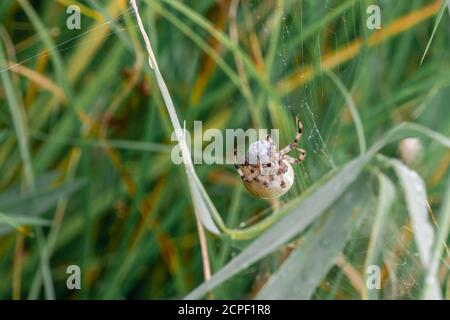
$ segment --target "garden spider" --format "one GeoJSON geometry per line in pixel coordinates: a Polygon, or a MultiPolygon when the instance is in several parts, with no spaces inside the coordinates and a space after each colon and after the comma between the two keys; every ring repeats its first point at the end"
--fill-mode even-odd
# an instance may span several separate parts
{"type": "Polygon", "coordinates": [[[268,134],[265,140],[261,140],[251,143],[243,164],[238,164],[236,157],[236,147],[234,150],[234,159],[235,167],[241,178],[246,188],[251,194],[264,199],[272,199],[277,198],[284,194],[292,187],[294,179],[294,173],[291,164],[299,164],[306,158],[306,151],[297,147],[298,143],[302,136],[303,130],[303,126],[297,114],[296,121],[298,128],[294,141],[279,151],[277,151],[277,146],[268,134]],[[299,151],[299,158],[294,158],[286,154],[295,149],[299,151]]]}

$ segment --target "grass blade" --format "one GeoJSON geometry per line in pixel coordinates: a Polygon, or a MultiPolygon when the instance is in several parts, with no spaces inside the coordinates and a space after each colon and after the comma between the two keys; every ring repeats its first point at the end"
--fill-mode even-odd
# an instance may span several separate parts
{"type": "Polygon", "coordinates": [[[45,226],[49,226],[52,221],[35,217],[19,216],[11,216],[0,212],[0,236],[5,234],[9,232],[14,229],[19,232],[23,234],[28,236],[32,236],[32,233],[27,230],[23,225],[45,226]],[[5,226],[1,226],[1,219],[7,225],[5,226]]]}
{"type": "Polygon", "coordinates": [[[191,155],[184,136],[172,99],[158,66],[151,44],[140,17],[138,8],[135,0],[131,0],[131,4],[136,14],[136,16],[140,30],[145,42],[149,57],[149,65],[153,70],[171,121],[180,147],[185,167],[191,194],[193,200],[195,211],[205,228],[215,234],[220,234],[220,232],[213,220],[212,215],[208,209],[208,204],[205,202],[204,197],[209,198],[207,194],[200,189],[197,181],[199,181],[192,163],[191,155]]]}
{"type": "Polygon", "coordinates": [[[360,150],[360,154],[364,154],[366,151],[366,140],[362,123],[358,110],[352,97],[350,92],[346,88],[342,82],[336,75],[333,71],[327,69],[323,69],[324,71],[336,85],[343,95],[345,99],[350,112],[354,122],[358,139],[359,148],[360,150]]]}
{"type": "MultiPolygon", "coordinates": [[[[20,154],[22,159],[24,170],[24,175],[26,184],[29,189],[33,191],[35,183],[29,147],[28,135],[24,111],[21,102],[18,98],[14,90],[10,75],[8,70],[0,72],[0,74],[8,103],[8,104],[19,146],[20,154]]],[[[3,43],[0,43],[0,69],[3,70],[8,68],[8,63],[4,52],[3,43]]]]}
{"type": "MultiPolygon", "coordinates": [[[[419,253],[420,260],[425,271],[429,272],[431,264],[432,250],[434,238],[434,230],[428,218],[427,201],[426,188],[423,179],[414,171],[398,160],[392,159],[391,163],[399,179],[405,194],[408,210],[411,220],[412,227],[414,232],[414,236],[419,253]]],[[[435,285],[431,291],[430,296],[434,299],[442,299],[439,287],[435,285]]],[[[434,277],[426,279],[429,284],[433,283],[438,284],[439,282],[434,277]]]]}
{"type": "Polygon", "coordinates": [[[55,300],[55,295],[54,286],[51,272],[49,255],[45,245],[45,240],[44,235],[41,228],[36,228],[37,239],[40,255],[40,269],[42,276],[44,284],[45,298],[48,300],[55,300]]]}
{"type": "Polygon", "coordinates": [[[360,177],[348,190],[331,208],[324,218],[324,223],[319,223],[312,233],[306,236],[300,247],[296,249],[270,279],[259,293],[256,299],[309,299],[326,274],[335,263],[354,227],[360,221],[371,206],[372,195],[368,190],[369,186],[367,177],[360,177]]]}
{"type": "Polygon", "coordinates": [[[84,183],[83,181],[76,181],[72,183],[68,183],[56,188],[49,190],[40,190],[33,193],[28,193],[17,196],[14,198],[4,198],[0,199],[0,210],[8,214],[32,216],[40,215],[55,205],[62,197],[66,197],[74,193],[82,187],[84,183]]]}
{"type": "MultiPolygon", "coordinates": [[[[390,209],[395,197],[395,187],[394,185],[387,176],[377,171],[377,175],[379,183],[379,189],[378,204],[370,238],[364,266],[364,270],[368,270],[369,265],[379,265],[380,256],[382,252],[382,242],[384,238],[384,232],[386,223],[389,216],[390,209]]],[[[363,292],[363,299],[377,299],[378,290],[369,290],[368,285],[363,292]]]]}
{"type": "Polygon", "coordinates": [[[426,269],[429,266],[431,257],[431,250],[434,236],[434,232],[431,224],[428,218],[427,205],[426,188],[423,179],[413,170],[408,167],[398,160],[392,159],[391,163],[400,181],[402,187],[404,191],[414,233],[419,251],[422,264],[426,269]]]}
{"type": "MultiPolygon", "coordinates": [[[[442,2],[442,7],[439,12],[434,25],[432,33],[428,42],[425,50],[423,54],[421,59],[420,64],[422,64],[431,45],[433,39],[437,30],[439,24],[445,11],[446,7],[450,5],[449,2],[449,0],[445,0],[445,2],[442,2]]],[[[450,7],[447,8],[450,10],[450,7]]]]}

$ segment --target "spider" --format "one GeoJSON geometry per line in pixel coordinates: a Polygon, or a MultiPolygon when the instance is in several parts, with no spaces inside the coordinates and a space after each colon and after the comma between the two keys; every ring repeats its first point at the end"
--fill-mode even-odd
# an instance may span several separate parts
{"type": "Polygon", "coordinates": [[[264,199],[272,199],[277,198],[286,193],[292,187],[294,179],[294,173],[291,164],[299,164],[305,159],[306,151],[297,147],[298,143],[301,138],[303,131],[303,126],[297,114],[296,121],[298,128],[294,141],[279,151],[277,151],[276,146],[269,134],[266,139],[253,142],[250,146],[243,164],[238,164],[236,157],[236,147],[234,150],[234,159],[235,167],[241,178],[246,188],[251,194],[264,199]],[[294,158],[286,154],[295,149],[299,151],[299,158],[294,158]]]}

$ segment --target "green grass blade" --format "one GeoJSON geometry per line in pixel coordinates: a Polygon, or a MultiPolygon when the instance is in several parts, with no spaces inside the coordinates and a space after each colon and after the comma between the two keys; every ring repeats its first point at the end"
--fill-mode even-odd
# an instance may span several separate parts
{"type": "Polygon", "coordinates": [[[354,228],[373,206],[374,197],[369,191],[369,185],[367,177],[363,175],[355,183],[351,185],[343,196],[331,207],[329,211],[312,231],[303,239],[301,244],[289,257],[269,280],[257,295],[257,299],[309,299],[326,274],[334,265],[338,256],[342,251],[354,228]]]}
{"type": "Polygon", "coordinates": [[[447,6],[450,11],[450,7],[448,7],[450,5],[449,0],[445,0],[445,2],[443,1],[441,5],[442,5],[442,7],[439,12],[434,25],[432,33],[428,42],[425,50],[423,54],[421,59],[420,64],[422,64],[431,45],[433,39],[437,30],[439,24],[442,18],[446,8],[447,6]]]}
{"type": "Polygon", "coordinates": [[[51,220],[43,219],[37,217],[17,216],[18,215],[11,216],[0,212],[0,236],[5,234],[15,229],[17,231],[23,233],[27,235],[31,235],[23,228],[24,225],[37,226],[48,226],[51,224],[51,220]],[[2,225],[1,220],[6,224],[6,226],[2,225]]]}
{"type": "MultiPolygon", "coordinates": [[[[426,187],[422,178],[414,171],[398,160],[392,159],[390,161],[399,179],[405,194],[408,210],[410,217],[416,243],[419,252],[419,256],[423,267],[426,273],[429,273],[432,255],[432,249],[435,237],[434,233],[434,229],[428,217],[427,200],[426,187]]],[[[434,286],[431,291],[430,289],[431,295],[434,299],[440,299],[442,298],[437,279],[433,278],[428,278],[427,281],[430,285],[434,282],[434,286]]]]}
{"type": "Polygon", "coordinates": [[[14,89],[9,72],[7,69],[8,64],[5,55],[3,43],[0,43],[0,69],[5,71],[0,72],[0,74],[5,92],[17,139],[24,170],[24,176],[27,188],[30,190],[34,190],[35,182],[32,163],[31,159],[27,128],[25,112],[24,112],[21,101],[18,98],[14,89]]]}
{"type": "Polygon", "coordinates": [[[45,246],[45,238],[41,228],[36,228],[36,231],[38,246],[40,253],[40,269],[42,276],[44,284],[44,288],[45,298],[48,300],[55,300],[55,292],[53,280],[50,265],[50,261],[48,252],[45,246]]]}
{"type": "Polygon", "coordinates": [[[56,205],[57,202],[63,197],[67,197],[73,194],[83,186],[83,181],[79,180],[72,183],[67,183],[57,188],[46,190],[39,190],[33,193],[26,193],[12,198],[2,197],[0,203],[0,210],[8,214],[33,216],[37,216],[45,212],[49,209],[56,205]]]}
{"type": "MultiPolygon", "coordinates": [[[[378,202],[374,222],[373,224],[367,252],[364,266],[364,270],[368,270],[369,265],[380,265],[380,260],[382,253],[382,248],[386,225],[389,218],[389,212],[395,198],[395,187],[388,177],[380,172],[377,172],[377,175],[379,183],[379,189],[378,202]]],[[[366,285],[363,292],[363,299],[378,299],[378,290],[375,289],[371,290],[366,285]]],[[[365,273],[367,282],[368,273],[365,273]]]]}
{"type": "Polygon", "coordinates": [[[153,70],[159,87],[173,126],[181,151],[192,198],[195,211],[206,229],[215,234],[221,234],[213,219],[213,215],[208,208],[212,203],[212,201],[205,202],[205,198],[209,198],[205,190],[201,184],[195,172],[187,143],[177,115],[175,107],[166,84],[161,74],[148,37],[143,26],[136,3],[132,1],[132,5],[135,11],[139,26],[146,45],[149,56],[149,65],[153,70]]]}
{"type": "Polygon", "coordinates": [[[336,85],[343,95],[346,101],[347,105],[349,109],[355,125],[358,141],[360,152],[360,154],[364,154],[366,151],[366,140],[363,125],[357,108],[351,94],[342,82],[336,75],[333,71],[324,68],[324,71],[336,85]]]}

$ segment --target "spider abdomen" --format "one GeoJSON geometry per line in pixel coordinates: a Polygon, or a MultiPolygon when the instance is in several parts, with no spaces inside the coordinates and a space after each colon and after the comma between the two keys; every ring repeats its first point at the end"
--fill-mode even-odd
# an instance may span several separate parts
{"type": "Polygon", "coordinates": [[[258,168],[252,167],[247,167],[243,168],[244,174],[248,176],[251,174],[255,176],[254,178],[248,181],[244,180],[244,185],[251,194],[264,199],[271,199],[280,197],[288,191],[292,187],[294,179],[294,172],[291,165],[286,160],[281,160],[279,165],[275,172],[269,172],[266,167],[262,171],[258,168]],[[280,171],[283,168],[284,173],[280,171]],[[250,171],[253,170],[253,173],[250,171]]]}

